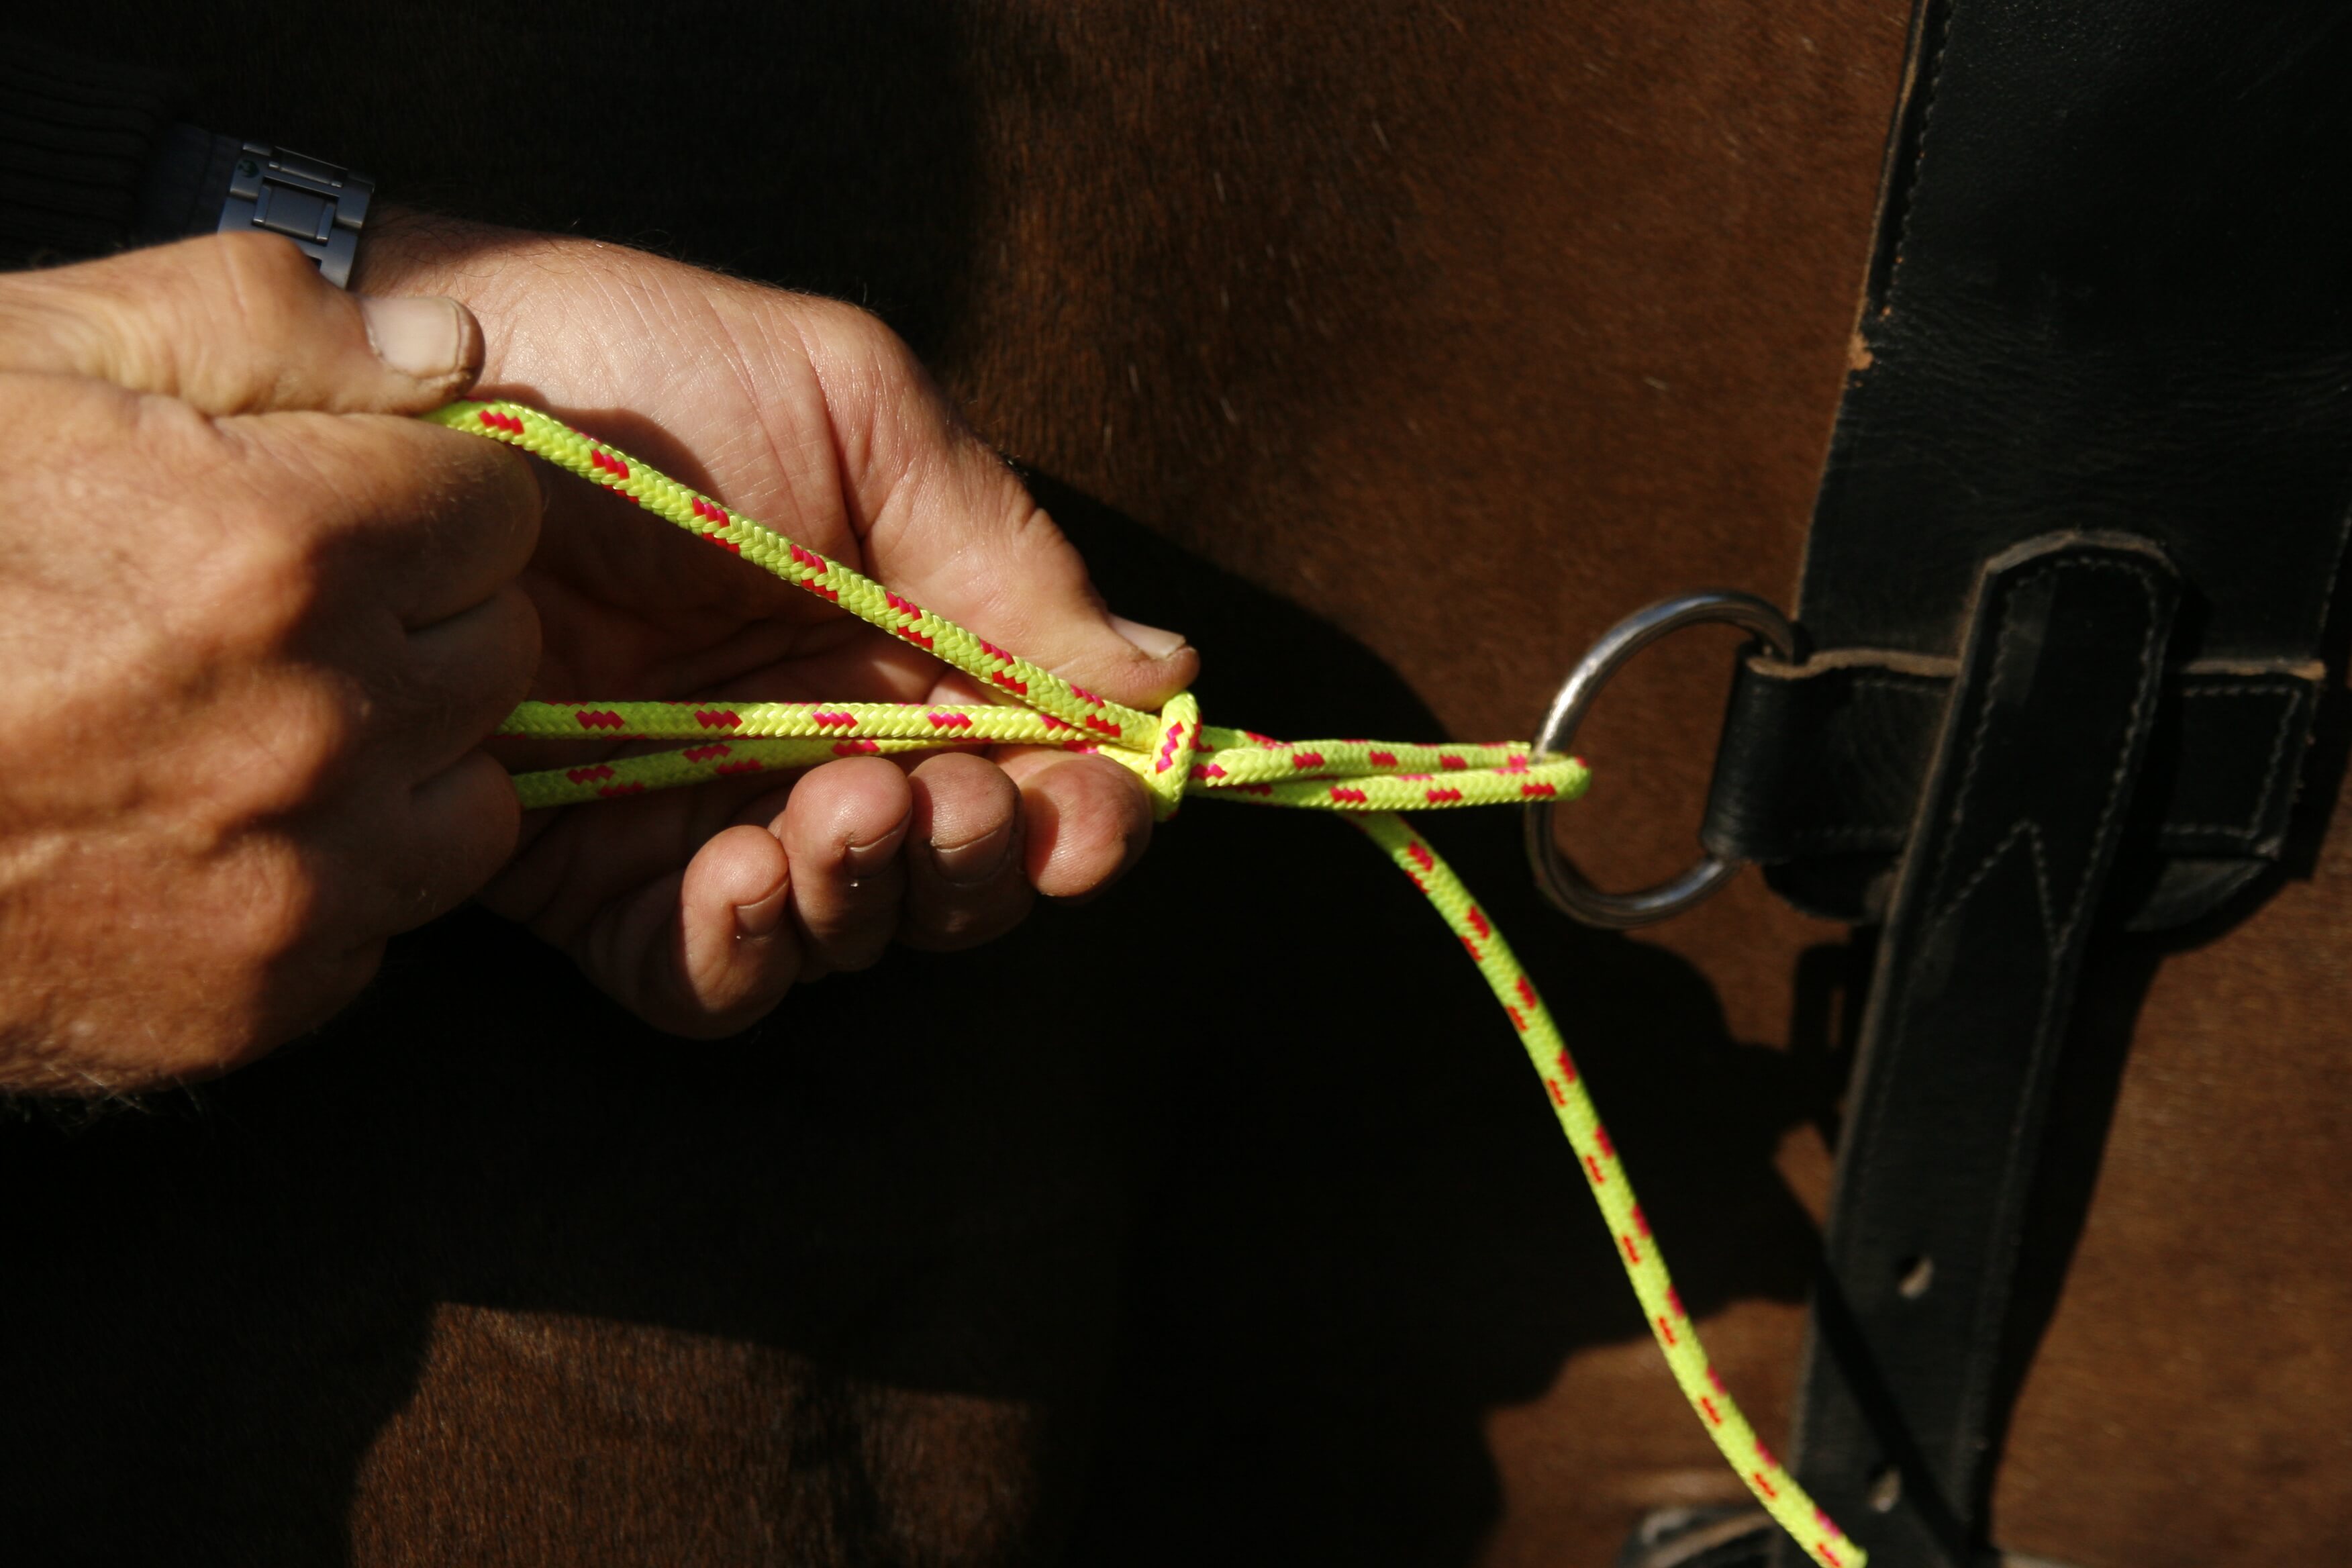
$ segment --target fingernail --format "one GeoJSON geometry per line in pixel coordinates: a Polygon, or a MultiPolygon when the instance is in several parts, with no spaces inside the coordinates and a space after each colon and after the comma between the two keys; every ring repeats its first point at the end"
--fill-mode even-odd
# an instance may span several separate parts
{"type": "Polygon", "coordinates": [[[1152,626],[1113,615],[1108,617],[1110,626],[1122,637],[1151,658],[1165,658],[1182,649],[1187,645],[1187,638],[1180,633],[1152,626]]]}
{"type": "Polygon", "coordinates": [[[879,872],[887,867],[901,847],[903,836],[903,824],[870,843],[847,845],[844,850],[844,860],[854,879],[879,872]]]}
{"type": "Polygon", "coordinates": [[[1013,824],[1007,823],[980,837],[954,847],[932,846],[933,858],[942,879],[954,886],[969,888],[983,885],[1003,872],[1011,856],[1015,837],[1013,824]]]}
{"type": "Polygon", "coordinates": [[[362,296],[358,300],[370,341],[379,358],[394,370],[422,381],[446,377],[460,369],[466,333],[456,301],[442,298],[383,298],[362,296]]]}
{"type": "Polygon", "coordinates": [[[740,936],[755,939],[769,935],[781,925],[786,906],[788,888],[779,888],[775,892],[753,903],[736,906],[735,912],[737,929],[740,936]]]}

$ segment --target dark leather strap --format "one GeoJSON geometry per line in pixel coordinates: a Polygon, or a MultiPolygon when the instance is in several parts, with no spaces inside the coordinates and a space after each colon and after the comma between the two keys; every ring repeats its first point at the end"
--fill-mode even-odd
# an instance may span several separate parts
{"type": "MultiPolygon", "coordinates": [[[[1857,648],[1793,665],[1757,656],[1742,662],[1733,700],[1743,722],[1726,734],[1701,842],[1725,859],[1808,865],[1798,890],[1825,894],[1816,910],[1832,918],[1884,918],[1885,884],[1910,834],[1937,735],[1952,699],[1956,661],[1857,648]]],[[[2168,858],[2272,863],[2284,853],[2304,749],[2326,683],[2325,668],[2315,661],[2236,666],[2208,661],[2183,666],[2167,684],[2143,789],[2126,838],[2141,870],[2168,858]]],[[[2169,925],[2179,913],[2153,900],[2158,882],[2131,889],[2130,924],[2169,925]]]]}
{"type": "Polygon", "coordinates": [[[2058,535],[2004,552],[1986,571],[1931,773],[1882,934],[1844,1142],[1797,1442],[1799,1479],[1883,1565],[1965,1564],[1973,1557],[1993,1379],[2003,1339],[2017,1237],[2073,988],[2151,730],[2179,584],[2161,550],[2136,539],[2058,535]]]}
{"type": "Polygon", "coordinates": [[[2352,204],[2335,198],[2352,173],[2352,14],[2334,0],[2098,0],[2056,7],[2024,0],[1927,0],[1915,24],[1912,72],[1891,145],[1870,289],[1808,546],[1797,615],[1818,653],[1801,668],[1749,671],[1734,695],[1708,819],[1709,847],[1762,861],[1775,887],[1802,907],[1857,922],[1876,922],[1940,716],[1933,678],[1948,673],[1977,572],[1998,551],[2056,529],[2116,528],[2159,542],[2192,589],[2151,763],[2179,798],[2153,804],[2127,844],[2124,874],[2140,926],[2177,924],[2202,914],[2274,863],[2322,682],[2315,659],[2345,544],[2352,460],[2352,204]]]}
{"type": "Polygon", "coordinates": [[[1989,1552],[1998,1349],[2011,1323],[2014,1258],[2083,945],[2095,927],[2188,921],[2247,886],[2281,856],[2324,680],[2320,649],[2352,500],[2352,12],[2336,0],[1927,0],[1918,14],[1851,374],[1819,496],[1797,612],[1811,649],[1800,665],[1748,664],[1736,689],[1706,829],[1710,847],[1762,859],[1775,886],[1809,909],[1884,927],[1849,1107],[1794,1445],[1797,1475],[1885,1568],[1976,1568],[1989,1552]]]}

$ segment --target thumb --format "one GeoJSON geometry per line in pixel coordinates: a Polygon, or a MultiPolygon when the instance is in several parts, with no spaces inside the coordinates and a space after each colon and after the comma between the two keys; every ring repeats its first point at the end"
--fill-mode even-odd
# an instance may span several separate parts
{"type": "Polygon", "coordinates": [[[1181,633],[1153,626],[1114,614],[1094,585],[1083,558],[1052,518],[994,455],[973,440],[971,479],[910,500],[908,525],[889,531],[889,551],[876,551],[884,581],[921,582],[916,594],[940,613],[1006,648],[1105,698],[1154,710],[1197,678],[1200,658],[1181,633]]]}
{"type": "Polygon", "coordinates": [[[1200,660],[1183,637],[1113,615],[1095,588],[1080,554],[1003,460],[966,427],[904,342],[861,310],[809,301],[801,333],[818,371],[851,504],[869,521],[864,531],[868,565],[880,579],[982,636],[1106,698],[1153,710],[1193,680],[1200,660]]]}
{"type": "Polygon", "coordinates": [[[293,244],[278,237],[247,233],[206,237],[69,267],[0,277],[0,370],[86,375],[134,391],[174,396],[215,416],[286,410],[408,414],[436,407],[470,386],[482,363],[482,334],[469,310],[446,299],[381,299],[352,295],[329,284],[293,244]]]}

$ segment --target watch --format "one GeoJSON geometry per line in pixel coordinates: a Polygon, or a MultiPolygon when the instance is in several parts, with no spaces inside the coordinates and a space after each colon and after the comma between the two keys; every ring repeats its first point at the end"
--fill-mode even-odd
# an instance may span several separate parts
{"type": "Polygon", "coordinates": [[[216,231],[262,230],[289,237],[318,264],[321,276],[339,288],[347,287],[361,230],[367,218],[376,183],[368,175],[268,144],[245,142],[232,168],[226,198],[220,210],[216,231]]]}

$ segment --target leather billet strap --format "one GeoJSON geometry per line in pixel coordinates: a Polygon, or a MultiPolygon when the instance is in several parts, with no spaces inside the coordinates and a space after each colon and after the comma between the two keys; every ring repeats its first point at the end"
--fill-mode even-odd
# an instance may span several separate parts
{"type": "Polygon", "coordinates": [[[1863,1032],[1871,1047],[1853,1086],[1798,1434],[1801,1481],[1881,1563],[1957,1565],[1969,1561],[2018,1239],[2074,986],[2154,724],[2180,584],[2161,550],[2128,536],[2054,534],[2004,552],[1986,568],[1941,734],[1881,936],[1863,1032]]]}
{"type": "Polygon", "coordinates": [[[1925,0],[1890,147],[1874,257],[1808,546],[1796,614],[1810,650],[1797,664],[1750,661],[1738,680],[1706,825],[1708,848],[1762,860],[1773,885],[1804,907],[1882,929],[1844,1121],[1791,1468],[1882,1568],[1976,1568],[1999,1531],[1989,1510],[2008,1353],[2034,1337],[2015,1317],[2013,1266],[2084,944],[2095,931],[2189,921],[2249,886],[2282,857],[2326,677],[2322,643],[2352,508],[2352,14],[2336,0],[1925,0]]]}

